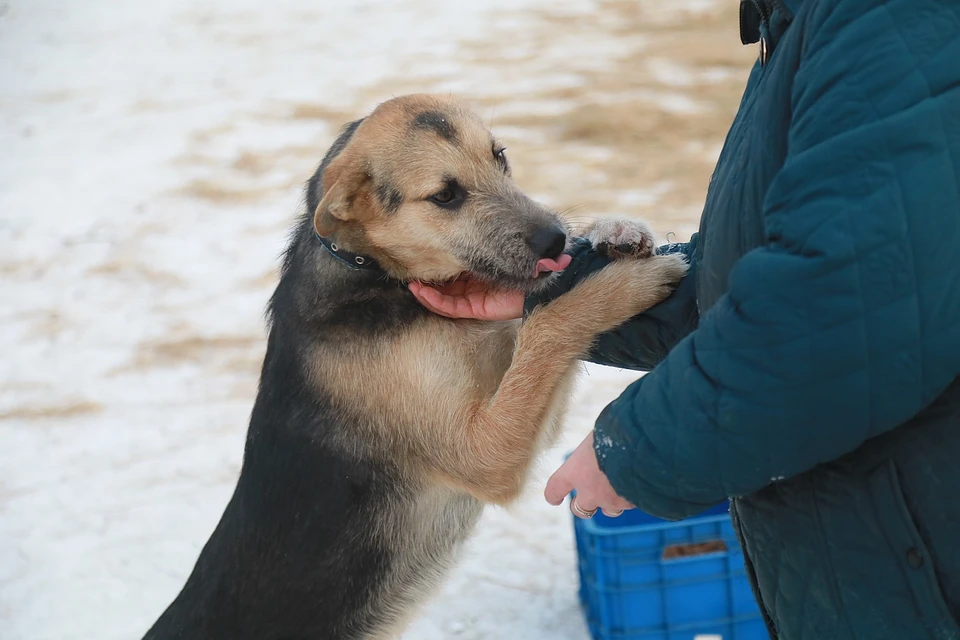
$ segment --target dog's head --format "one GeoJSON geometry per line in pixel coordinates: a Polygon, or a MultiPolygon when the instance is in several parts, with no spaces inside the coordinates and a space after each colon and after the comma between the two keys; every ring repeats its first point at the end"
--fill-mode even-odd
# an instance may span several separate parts
{"type": "Polygon", "coordinates": [[[495,139],[475,113],[452,99],[428,95],[409,95],[384,102],[365,119],[348,127],[314,178],[323,188],[311,188],[308,200],[317,234],[335,240],[346,249],[374,257],[392,276],[405,280],[446,281],[468,272],[496,285],[527,290],[538,288],[558,266],[566,244],[566,227],[560,216],[526,196],[513,182],[503,146],[495,139]]]}

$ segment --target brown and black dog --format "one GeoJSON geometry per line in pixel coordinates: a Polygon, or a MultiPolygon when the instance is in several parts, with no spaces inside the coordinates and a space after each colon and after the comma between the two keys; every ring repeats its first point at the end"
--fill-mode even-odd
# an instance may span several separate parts
{"type": "Polygon", "coordinates": [[[316,640],[396,637],[417,607],[441,579],[487,503],[507,504],[519,494],[536,454],[557,435],[579,361],[595,338],[665,298],[687,269],[681,256],[651,256],[653,240],[643,223],[599,222],[589,234],[594,243],[630,244],[638,255],[619,259],[520,322],[449,320],[426,311],[407,290],[407,281],[448,281],[466,273],[495,285],[534,292],[566,264],[567,227],[557,214],[530,199],[513,183],[502,147],[473,112],[452,99],[414,94],[385,102],[367,117],[346,126],[307,185],[307,212],[295,228],[271,304],[269,338],[237,489],[181,592],[145,637],[149,640],[316,640]]]}

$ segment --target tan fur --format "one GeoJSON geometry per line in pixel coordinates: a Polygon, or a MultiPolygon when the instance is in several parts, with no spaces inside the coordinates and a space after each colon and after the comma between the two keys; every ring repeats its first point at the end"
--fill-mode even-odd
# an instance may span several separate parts
{"type": "Polygon", "coordinates": [[[666,256],[631,262],[618,262],[591,277],[560,298],[536,311],[517,332],[517,323],[454,322],[431,318],[388,341],[362,346],[345,357],[330,353],[316,354],[323,371],[321,384],[346,406],[361,407],[365,415],[389,430],[370,434],[365,446],[384,455],[403,455],[434,474],[441,481],[457,487],[486,502],[505,504],[517,496],[535,451],[534,447],[553,406],[567,398],[557,388],[570,381],[577,361],[588,350],[595,336],[611,329],[663,299],[686,267],[682,257],[666,256]],[[337,362],[335,376],[330,371],[333,359],[337,362]]]}
{"type": "Polygon", "coordinates": [[[460,220],[469,217],[493,217],[501,211],[484,211],[482,203],[471,202],[456,216],[449,215],[423,200],[443,187],[442,176],[453,174],[465,180],[472,190],[494,193],[502,192],[504,177],[492,160],[491,147],[498,144],[475,113],[455,100],[429,95],[412,95],[389,101],[381,105],[361,124],[349,146],[330,164],[324,175],[324,196],[314,213],[315,228],[324,237],[339,231],[357,252],[373,254],[393,278],[443,281],[455,277],[466,268],[449,250],[451,240],[463,235],[460,220]],[[409,119],[421,111],[443,112],[457,129],[458,141],[451,143],[439,138],[430,131],[410,131],[409,119]],[[386,215],[373,186],[388,173],[392,184],[404,197],[402,215],[386,215]]]}
{"type": "MultiPolygon", "coordinates": [[[[687,269],[681,256],[619,260],[536,312],[523,322],[483,322],[427,316],[398,332],[373,340],[321,342],[311,355],[313,384],[343,410],[362,417],[355,432],[340,435],[338,446],[354,454],[399,465],[414,495],[383,518],[380,524],[398,559],[375,604],[386,621],[370,638],[395,637],[440,579],[479,517],[483,503],[508,504],[519,495],[536,455],[557,438],[580,361],[597,335],[610,330],[665,298],[687,269]]],[[[447,281],[468,268],[454,250],[465,243],[480,245],[488,240],[470,224],[512,214],[470,201],[453,216],[424,200],[443,186],[441,176],[455,174],[473,190],[492,193],[509,201],[515,188],[492,159],[491,146],[496,144],[477,117],[454,101],[427,96],[414,96],[386,102],[358,127],[354,139],[329,166],[324,178],[325,195],[315,211],[314,224],[320,235],[334,234],[354,252],[370,254],[395,278],[447,281]],[[428,131],[410,133],[407,123],[412,114],[424,109],[441,111],[450,117],[460,137],[455,145],[428,131]],[[404,198],[396,212],[387,212],[375,188],[385,181],[404,198]]],[[[644,224],[618,221],[615,227],[600,222],[590,231],[620,243],[652,245],[652,235],[644,224]]]]}

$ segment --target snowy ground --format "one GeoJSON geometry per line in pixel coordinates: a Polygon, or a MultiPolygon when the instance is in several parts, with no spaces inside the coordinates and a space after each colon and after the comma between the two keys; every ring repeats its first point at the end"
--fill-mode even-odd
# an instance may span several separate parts
{"type": "MultiPolygon", "coordinates": [[[[525,129],[519,118],[499,130],[532,191],[555,204],[578,204],[563,190],[571,181],[589,185],[607,212],[655,208],[670,183],[636,184],[627,192],[607,182],[616,152],[590,140],[561,145],[537,122],[560,117],[577,106],[571,90],[643,45],[643,40],[618,31],[601,3],[493,0],[483,2],[306,0],[167,0],[163,2],[0,0],[0,445],[0,636],[5,640],[116,640],[140,637],[182,585],[234,486],[264,341],[263,312],[288,227],[300,204],[300,188],[341,124],[396,93],[414,90],[459,92],[507,122],[518,113],[535,122],[525,129]]],[[[543,458],[542,472],[525,499],[510,510],[491,509],[443,591],[405,637],[411,639],[467,638],[586,639],[577,601],[570,514],[546,505],[540,496],[543,480],[588,429],[598,412],[636,375],[593,367],[581,384],[565,443],[543,458]]],[[[696,78],[673,63],[650,66],[652,76],[669,76],[663,91],[637,94],[669,111],[699,109],[696,78]]],[[[687,203],[671,202],[664,219],[682,237],[695,228],[699,193],[687,203]]],[[[684,141],[685,149],[707,168],[723,127],[711,139],[684,141]]],[[[678,4],[695,14],[715,3],[690,0],[678,4]]]]}

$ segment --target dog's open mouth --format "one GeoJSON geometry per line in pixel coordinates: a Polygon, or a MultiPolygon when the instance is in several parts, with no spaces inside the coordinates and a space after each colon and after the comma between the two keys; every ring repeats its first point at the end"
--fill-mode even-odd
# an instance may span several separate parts
{"type": "Polygon", "coordinates": [[[544,287],[553,274],[564,270],[572,263],[572,257],[567,254],[560,254],[556,259],[542,258],[536,261],[532,267],[528,266],[516,271],[506,269],[495,261],[482,259],[475,256],[468,263],[470,268],[462,273],[456,280],[472,280],[485,282],[489,286],[500,289],[511,290],[518,290],[530,293],[544,287]]]}
{"type": "Polygon", "coordinates": [[[561,254],[556,260],[550,259],[540,259],[536,264],[536,270],[533,276],[535,280],[555,272],[562,271],[572,262],[572,257],[568,254],[561,254]]]}

